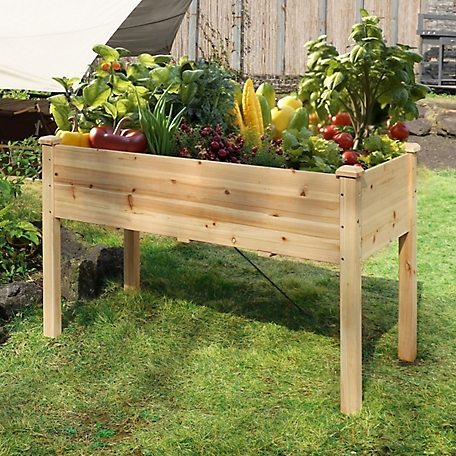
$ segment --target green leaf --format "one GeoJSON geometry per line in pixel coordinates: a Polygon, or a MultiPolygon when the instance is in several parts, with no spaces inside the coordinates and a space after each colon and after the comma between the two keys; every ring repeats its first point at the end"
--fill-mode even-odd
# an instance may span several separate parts
{"type": "Polygon", "coordinates": [[[50,104],[50,111],[52,115],[57,126],[60,130],[71,131],[72,127],[71,123],[68,119],[70,116],[71,111],[69,105],[60,105],[50,104]]]}
{"type": "Polygon", "coordinates": [[[85,101],[83,97],[82,96],[72,95],[71,98],[71,102],[76,109],[81,110],[83,109],[85,101]]]}
{"type": "Polygon", "coordinates": [[[124,57],[130,54],[130,51],[126,49],[121,47],[117,47],[116,50],[119,54],[119,57],[124,57]]]}
{"type": "Polygon", "coordinates": [[[403,87],[399,87],[392,90],[392,102],[396,104],[398,106],[403,107],[406,103],[409,97],[408,96],[408,91],[403,87]]]}
{"type": "Polygon", "coordinates": [[[325,87],[326,87],[331,90],[335,90],[345,79],[345,78],[342,72],[335,72],[334,74],[326,78],[324,82],[325,87]]]}
{"type": "Polygon", "coordinates": [[[182,80],[184,84],[190,84],[194,82],[200,77],[204,74],[204,71],[200,69],[196,69],[198,70],[187,70],[183,71],[182,76],[182,80]]]}
{"type": "Polygon", "coordinates": [[[101,79],[96,79],[86,86],[83,91],[83,96],[86,103],[88,105],[95,108],[103,104],[108,99],[111,94],[111,89],[105,81],[101,79]]]}
{"type": "Polygon", "coordinates": [[[105,60],[108,62],[113,62],[118,60],[120,56],[119,52],[115,49],[109,46],[102,44],[98,44],[100,45],[95,45],[92,49],[95,53],[99,55],[105,60]]]}
{"type": "Polygon", "coordinates": [[[367,52],[366,48],[360,45],[356,45],[352,50],[350,54],[350,59],[352,63],[356,63],[361,60],[366,56],[367,52]]]}
{"type": "Polygon", "coordinates": [[[104,102],[103,105],[102,105],[107,114],[109,115],[113,118],[114,122],[113,122],[114,124],[118,114],[118,111],[115,105],[111,103],[107,102],[104,102]]]}
{"type": "Polygon", "coordinates": [[[71,87],[80,80],[76,77],[69,79],[65,77],[61,78],[53,77],[52,79],[54,80],[63,86],[66,92],[68,92],[71,87]]]}
{"type": "Polygon", "coordinates": [[[149,54],[145,53],[141,54],[138,57],[139,62],[146,67],[151,68],[152,66],[152,68],[156,67],[157,64],[156,64],[153,56],[149,54]]]}
{"type": "Polygon", "coordinates": [[[120,95],[132,88],[132,84],[130,80],[119,77],[119,75],[118,74],[114,74],[111,81],[112,81],[112,90],[114,94],[119,95],[120,95]]]}
{"type": "Polygon", "coordinates": [[[131,63],[127,68],[127,76],[130,80],[134,81],[136,80],[136,81],[142,78],[148,78],[149,76],[149,71],[143,64],[139,63],[131,63]]]}
{"type": "Polygon", "coordinates": [[[67,97],[63,94],[60,94],[49,97],[48,99],[51,104],[55,106],[69,106],[69,103],[67,97]]]}

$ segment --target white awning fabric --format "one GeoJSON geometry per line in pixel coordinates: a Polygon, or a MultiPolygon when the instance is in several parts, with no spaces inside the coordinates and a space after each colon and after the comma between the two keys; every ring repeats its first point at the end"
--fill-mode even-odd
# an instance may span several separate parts
{"type": "Polygon", "coordinates": [[[56,77],[82,77],[96,56],[91,48],[96,44],[107,44],[114,47],[122,47],[130,50],[132,55],[138,55],[145,52],[153,54],[169,52],[173,41],[191,0],[78,0],[74,2],[64,2],[60,0],[45,0],[41,2],[34,0],[0,0],[0,15],[2,22],[0,29],[0,48],[2,64],[0,68],[0,89],[14,89],[57,92],[62,91],[62,87],[51,78],[56,77]]]}

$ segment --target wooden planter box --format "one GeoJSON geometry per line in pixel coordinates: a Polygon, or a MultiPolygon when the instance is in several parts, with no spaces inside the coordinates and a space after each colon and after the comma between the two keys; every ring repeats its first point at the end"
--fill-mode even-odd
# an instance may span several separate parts
{"type": "Polygon", "coordinates": [[[61,139],[51,135],[40,139],[43,149],[43,263],[44,285],[44,334],[53,338],[61,333],[60,232],[60,218],[124,228],[124,284],[126,288],[138,288],[140,283],[139,232],[145,232],[248,249],[337,264],[340,268],[340,341],[341,411],[351,413],[360,409],[362,402],[362,316],[361,287],[362,261],[394,240],[399,239],[399,324],[398,355],[401,360],[414,361],[417,351],[417,337],[416,228],[416,152],[420,146],[408,144],[408,153],[366,171],[359,167],[343,166],[335,174],[328,174],[112,151],[58,145],[61,139]]]}

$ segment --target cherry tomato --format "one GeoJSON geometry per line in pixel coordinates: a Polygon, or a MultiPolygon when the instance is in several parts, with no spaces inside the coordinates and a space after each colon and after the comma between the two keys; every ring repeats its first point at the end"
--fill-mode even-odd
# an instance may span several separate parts
{"type": "Polygon", "coordinates": [[[313,125],[317,125],[320,121],[320,120],[316,114],[314,113],[313,113],[309,115],[309,123],[313,125]]]}
{"type": "Polygon", "coordinates": [[[119,62],[113,62],[112,67],[114,71],[119,71],[121,68],[121,66],[119,62]]]}
{"type": "Polygon", "coordinates": [[[358,161],[359,153],[354,151],[346,151],[342,153],[342,156],[344,160],[344,164],[349,165],[354,165],[358,163],[358,161]]]}
{"type": "Polygon", "coordinates": [[[353,145],[354,140],[351,134],[346,132],[342,132],[337,134],[332,138],[338,145],[344,149],[350,149],[353,145]]]}
{"type": "Polygon", "coordinates": [[[337,133],[338,135],[338,130],[332,125],[326,125],[328,126],[324,126],[319,129],[319,133],[327,140],[333,139],[333,138],[337,133]]]}
{"type": "Polygon", "coordinates": [[[104,71],[108,71],[110,68],[110,64],[107,62],[103,62],[101,65],[101,69],[104,71]]]}
{"type": "Polygon", "coordinates": [[[392,139],[403,140],[407,139],[410,133],[410,131],[406,124],[402,122],[396,122],[389,130],[389,134],[392,139]]]}
{"type": "Polygon", "coordinates": [[[351,124],[351,119],[349,114],[345,112],[340,112],[333,116],[332,119],[332,123],[333,125],[342,126],[350,126],[351,124]]]}

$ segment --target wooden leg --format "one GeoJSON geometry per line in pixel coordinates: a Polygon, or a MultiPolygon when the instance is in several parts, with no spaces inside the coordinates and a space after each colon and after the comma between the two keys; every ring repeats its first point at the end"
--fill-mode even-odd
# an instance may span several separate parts
{"type": "Polygon", "coordinates": [[[417,354],[417,244],[416,221],[416,171],[417,161],[415,153],[409,153],[408,155],[411,162],[409,177],[410,188],[409,209],[409,231],[399,238],[399,305],[398,338],[398,355],[399,359],[410,362],[415,361],[417,354]]]}
{"type": "Polygon", "coordinates": [[[360,207],[360,185],[356,175],[351,178],[340,177],[340,307],[340,389],[341,409],[343,413],[349,414],[359,411],[362,406],[362,290],[361,286],[362,266],[360,207]]]}
{"type": "Polygon", "coordinates": [[[61,334],[61,242],[60,221],[54,214],[53,152],[53,148],[47,145],[43,145],[43,150],[42,211],[42,218],[43,224],[42,228],[43,264],[43,328],[45,336],[55,337],[61,334]]]}
{"type": "Polygon", "coordinates": [[[124,230],[124,289],[140,289],[140,252],[139,231],[124,230]]]}
{"type": "Polygon", "coordinates": [[[414,231],[406,234],[399,238],[399,312],[398,335],[398,357],[402,360],[411,362],[415,360],[417,355],[417,288],[416,265],[416,233],[414,231]]]}

